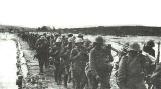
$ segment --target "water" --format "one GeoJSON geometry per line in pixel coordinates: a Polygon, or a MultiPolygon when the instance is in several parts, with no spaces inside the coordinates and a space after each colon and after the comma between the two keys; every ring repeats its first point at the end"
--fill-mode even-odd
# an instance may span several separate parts
{"type": "Polygon", "coordinates": [[[0,40],[0,89],[18,89],[16,85],[16,78],[17,80],[16,71],[17,71],[16,64],[16,55],[17,57],[16,50],[17,52],[15,42],[11,40],[0,40]]]}

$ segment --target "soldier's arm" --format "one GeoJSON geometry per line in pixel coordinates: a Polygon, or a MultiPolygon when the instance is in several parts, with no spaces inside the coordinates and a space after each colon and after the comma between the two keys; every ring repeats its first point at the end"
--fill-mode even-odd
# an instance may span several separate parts
{"type": "Polygon", "coordinates": [[[95,64],[95,54],[93,50],[91,50],[89,54],[89,65],[92,71],[93,70],[94,70],[96,65],[95,64]]]}
{"type": "Polygon", "coordinates": [[[109,62],[113,62],[113,60],[114,60],[112,55],[111,52],[112,48],[110,44],[106,47],[107,53],[107,54],[109,57],[109,62]]]}
{"type": "Polygon", "coordinates": [[[37,48],[40,42],[40,39],[38,39],[35,44],[36,49],[37,48]]]}
{"type": "Polygon", "coordinates": [[[73,61],[79,57],[79,53],[77,53],[77,52],[74,48],[71,52],[70,59],[70,61],[73,61]]]}
{"type": "Polygon", "coordinates": [[[127,75],[126,77],[127,73],[126,75],[127,72],[127,57],[126,56],[122,58],[119,64],[118,75],[118,82],[120,86],[125,86],[126,80],[127,75]]]}

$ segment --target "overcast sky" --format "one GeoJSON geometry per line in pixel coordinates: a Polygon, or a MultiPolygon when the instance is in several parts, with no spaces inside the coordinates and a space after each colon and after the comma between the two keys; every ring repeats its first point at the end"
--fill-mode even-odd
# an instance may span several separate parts
{"type": "Polygon", "coordinates": [[[161,26],[161,1],[159,0],[0,0],[0,24],[11,25],[23,26],[30,27],[37,27],[45,25],[48,26],[54,26],[57,28],[80,27],[98,26],[129,25],[136,25],[157,26],[161,26]]]}

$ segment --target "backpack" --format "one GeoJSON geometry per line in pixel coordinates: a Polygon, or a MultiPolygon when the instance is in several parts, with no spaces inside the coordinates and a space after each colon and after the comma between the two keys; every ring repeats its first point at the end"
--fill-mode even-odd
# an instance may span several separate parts
{"type": "MultiPolygon", "coordinates": [[[[145,60],[140,60],[138,61],[139,63],[138,62],[137,65],[132,65],[133,66],[137,67],[141,67],[141,69],[142,73],[140,74],[144,75],[144,66],[145,60]]],[[[144,59],[146,57],[140,53],[133,59],[137,61],[138,58],[140,59],[144,59]]],[[[118,71],[117,69],[115,75],[117,84],[119,85],[118,78],[118,71]]],[[[132,62],[136,62],[134,61],[132,61],[126,60],[126,66],[129,67],[130,65],[129,65],[131,61],[131,63],[132,64],[132,62]]],[[[131,68],[131,72],[133,72],[134,74],[135,70],[134,69],[134,72],[131,68]]],[[[127,57],[128,57],[128,55],[124,56],[127,57]]],[[[137,75],[138,74],[134,75],[137,76],[137,75]]],[[[118,68],[119,70],[119,65],[118,68]]],[[[134,63],[135,64],[137,63],[134,63]]],[[[127,69],[127,71],[128,71],[128,70],[127,69]]]]}

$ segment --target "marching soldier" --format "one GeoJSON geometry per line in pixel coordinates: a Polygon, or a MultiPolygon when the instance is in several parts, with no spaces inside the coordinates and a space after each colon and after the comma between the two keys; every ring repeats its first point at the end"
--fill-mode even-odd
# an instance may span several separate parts
{"type": "Polygon", "coordinates": [[[69,71],[70,67],[70,62],[71,64],[70,59],[70,54],[73,47],[73,40],[71,36],[68,40],[68,44],[65,46],[64,51],[65,52],[63,52],[61,57],[63,61],[64,71],[64,87],[68,88],[67,87],[67,83],[69,79],[70,81],[71,76],[70,78],[70,69],[69,71]]]}
{"type": "MultiPolygon", "coordinates": [[[[147,72],[146,70],[145,76],[146,74],[145,78],[146,82],[148,85],[148,89],[150,89],[152,85],[150,78],[150,77],[154,71],[156,67],[156,66],[153,62],[149,60],[148,63],[145,68],[146,68],[147,72]]],[[[149,40],[146,44],[145,46],[144,44],[143,51],[144,51],[150,55],[154,57],[155,57],[155,50],[152,48],[156,45],[155,44],[153,40],[149,40]]]]}
{"type": "Polygon", "coordinates": [[[73,85],[74,89],[83,89],[85,85],[84,86],[84,81],[86,78],[85,74],[85,70],[86,62],[88,62],[88,57],[87,53],[88,54],[86,50],[83,46],[83,40],[80,38],[76,38],[75,45],[75,46],[72,50],[71,52],[70,59],[72,63],[72,71],[73,85]]]}
{"type": "Polygon", "coordinates": [[[61,59],[61,51],[62,47],[61,49],[62,41],[61,37],[58,37],[56,40],[55,45],[53,49],[53,53],[51,54],[54,56],[52,56],[54,59],[55,70],[54,73],[55,80],[58,86],[59,85],[61,84],[61,76],[62,72],[63,68],[62,70],[61,59]]]}
{"type": "Polygon", "coordinates": [[[148,53],[152,56],[155,57],[155,50],[152,48],[155,47],[155,44],[153,40],[149,40],[145,46],[144,44],[143,50],[148,53]]]}
{"type": "Polygon", "coordinates": [[[109,63],[113,61],[113,58],[111,54],[111,49],[108,45],[108,47],[104,45],[104,39],[100,36],[98,36],[95,40],[94,48],[92,49],[91,50],[89,54],[89,67],[86,72],[87,78],[88,76],[88,81],[89,89],[97,89],[99,81],[101,85],[100,88],[103,89],[110,89],[110,84],[109,84],[111,69],[112,71],[112,65],[109,63]]]}
{"type": "Polygon", "coordinates": [[[43,71],[43,67],[45,64],[45,68],[48,68],[49,62],[48,58],[49,54],[49,44],[47,39],[43,36],[42,36],[36,41],[35,45],[37,54],[36,57],[38,58],[40,70],[40,74],[41,73],[45,72],[43,71]]]}
{"type": "Polygon", "coordinates": [[[146,61],[145,56],[144,56],[140,53],[141,49],[139,44],[135,42],[129,46],[129,49],[127,55],[123,57],[122,58],[120,61],[119,65],[118,74],[118,82],[120,89],[146,89],[146,87],[144,81],[144,73],[143,69],[144,71],[143,67],[144,69],[144,64],[146,61]]]}

